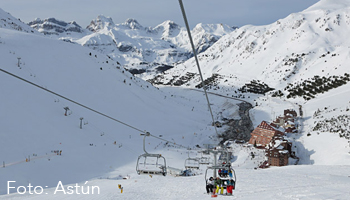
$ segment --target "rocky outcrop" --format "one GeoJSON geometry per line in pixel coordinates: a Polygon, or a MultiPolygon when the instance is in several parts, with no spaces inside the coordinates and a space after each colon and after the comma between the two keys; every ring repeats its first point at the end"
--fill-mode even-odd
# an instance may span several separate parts
{"type": "Polygon", "coordinates": [[[84,31],[83,30],[75,21],[67,23],[63,21],[58,20],[54,18],[50,18],[42,20],[38,18],[33,21],[28,23],[29,26],[36,29],[40,32],[45,34],[46,35],[58,35],[61,33],[68,32],[72,32],[81,33],[84,31]]]}
{"type": "Polygon", "coordinates": [[[243,102],[239,104],[238,103],[239,109],[239,113],[240,119],[236,120],[237,119],[228,119],[222,124],[228,126],[224,133],[221,134],[220,137],[222,139],[222,143],[228,140],[241,140],[248,141],[251,137],[250,133],[254,130],[253,124],[250,118],[249,113],[249,109],[253,108],[251,104],[247,102],[243,102]]]}

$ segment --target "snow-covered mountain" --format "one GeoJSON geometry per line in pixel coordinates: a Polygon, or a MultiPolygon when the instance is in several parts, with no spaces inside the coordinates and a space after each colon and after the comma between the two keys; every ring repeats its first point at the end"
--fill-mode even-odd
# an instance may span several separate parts
{"type": "MultiPolygon", "coordinates": [[[[200,102],[178,95],[171,95],[154,87],[149,83],[133,76],[117,63],[113,58],[77,44],[65,42],[39,34],[35,34],[18,31],[17,25],[15,28],[0,28],[0,61],[1,69],[27,80],[44,88],[69,98],[99,112],[121,121],[124,125],[75,104],[62,98],[47,92],[1,71],[0,76],[0,119],[1,123],[0,134],[0,156],[1,160],[0,181],[0,194],[6,194],[7,181],[17,181],[12,185],[17,187],[28,183],[50,187],[56,185],[58,181],[68,184],[93,178],[108,177],[108,173],[127,164],[135,165],[136,157],[142,153],[142,138],[137,130],[148,131],[152,134],[192,148],[197,144],[209,142],[208,135],[213,134],[209,116],[206,111],[204,101],[200,102]],[[184,136],[189,140],[184,143],[184,136]],[[61,152],[61,157],[56,153],[61,152]]],[[[163,154],[173,154],[176,161],[178,153],[167,150],[165,142],[150,137],[146,148],[155,151],[159,151],[163,154]]],[[[135,172],[135,166],[123,172],[124,175],[135,172]]],[[[0,11],[0,19],[7,18],[7,13],[0,11]]],[[[168,164],[175,166],[181,163],[168,160],[168,164]]],[[[31,30],[29,26],[23,24],[22,30],[31,30]]],[[[179,154],[183,160],[187,156],[179,154]]]]}
{"type": "MultiPolygon", "coordinates": [[[[347,36],[350,31],[350,1],[339,0],[335,1],[323,0],[299,13],[294,13],[269,25],[263,26],[244,26],[223,37],[199,56],[200,64],[209,89],[214,92],[233,97],[254,99],[254,104],[264,106],[270,102],[280,100],[290,102],[304,110],[305,125],[303,131],[311,136],[305,139],[311,145],[313,138],[328,133],[339,135],[341,140],[349,141],[350,137],[350,130],[348,124],[350,117],[350,102],[348,98],[350,94],[350,81],[348,64],[350,60],[349,53],[350,43],[347,36]],[[255,94],[261,95],[257,100],[255,94]]],[[[153,79],[148,80],[154,84],[180,86],[190,88],[200,88],[201,86],[196,64],[194,59],[189,59],[153,79]]],[[[322,146],[314,145],[318,150],[313,156],[322,156],[326,149],[322,146]]],[[[349,144],[342,147],[344,156],[349,153],[349,144]]],[[[271,114],[272,121],[275,114],[271,114]]]]}
{"type": "Polygon", "coordinates": [[[50,18],[43,20],[42,21],[39,17],[33,21],[29,22],[28,25],[42,33],[46,35],[59,35],[64,34],[69,35],[72,33],[83,33],[84,31],[75,21],[67,23],[63,21],[60,21],[54,18],[50,18]]]}
{"type": "Polygon", "coordinates": [[[6,12],[0,8],[0,18],[1,16],[0,24],[0,28],[7,29],[16,30],[24,32],[31,33],[39,34],[39,32],[35,29],[30,27],[26,24],[18,19],[14,18],[11,14],[6,12]]]}
{"type": "MultiPolygon", "coordinates": [[[[114,58],[133,74],[144,74],[140,76],[152,77],[154,76],[149,74],[157,74],[173,67],[174,63],[182,62],[193,56],[190,45],[187,41],[187,32],[184,28],[169,20],[162,23],[154,27],[144,27],[138,23],[136,19],[127,19],[123,24],[115,24],[111,18],[100,15],[92,21],[85,29],[81,29],[81,27],[74,22],[66,23],[52,18],[43,20],[37,19],[29,23],[30,26],[45,34],[57,35],[61,40],[73,42],[95,49],[114,58]],[[75,34],[77,32],[82,34],[75,34]]],[[[217,41],[220,37],[233,31],[235,28],[220,24],[198,24],[192,31],[196,47],[198,52],[203,52],[217,41]]]]}
{"type": "MultiPolygon", "coordinates": [[[[183,178],[147,176],[138,176],[135,171],[137,157],[143,153],[141,132],[147,131],[161,139],[151,137],[146,139],[146,149],[151,153],[161,153],[167,160],[167,166],[182,169],[185,158],[201,156],[195,149],[204,144],[219,143],[213,128],[206,101],[201,92],[192,90],[201,87],[193,58],[166,71],[164,75],[151,80],[158,88],[134,76],[122,67],[127,62],[139,66],[139,57],[132,58],[133,48],[139,50],[145,46],[155,50],[164,44],[168,49],[173,40],[189,53],[184,30],[174,23],[168,21],[154,28],[144,28],[131,18],[118,26],[109,19],[101,16],[81,33],[75,32],[68,35],[71,24],[62,25],[59,29],[67,32],[44,36],[0,9],[0,69],[11,73],[127,124],[122,124],[98,114],[0,71],[0,168],[0,194],[15,193],[8,195],[0,195],[0,199],[177,199],[197,199],[210,198],[205,192],[204,177],[206,166],[201,166],[197,176],[183,178]],[[74,188],[73,194],[66,194],[56,189],[60,181],[66,187],[74,188]],[[99,194],[82,194],[83,186],[85,191],[97,186],[101,189],[99,194]],[[113,56],[109,51],[113,45],[124,51],[113,56]],[[33,190],[42,194],[29,194],[29,183],[33,190]],[[123,194],[118,187],[119,183],[125,188],[123,194]]],[[[237,144],[231,146],[234,157],[232,165],[237,172],[237,184],[233,199],[349,199],[348,184],[348,175],[350,159],[348,137],[349,132],[350,94],[346,64],[349,58],[347,37],[350,1],[323,0],[303,12],[296,13],[267,26],[246,26],[224,36],[199,55],[200,63],[209,91],[222,96],[209,94],[215,120],[240,118],[241,111],[237,105],[243,100],[255,106],[248,112],[255,127],[263,120],[271,121],[286,109],[292,108],[303,113],[296,121],[300,133],[287,135],[293,143],[293,149],[300,159],[299,166],[252,170],[265,158],[263,150],[256,149],[237,144]]],[[[196,31],[205,35],[205,30],[220,31],[220,26],[197,25],[196,31]]],[[[227,127],[223,126],[217,130],[222,134],[227,127]]]]}
{"type": "MultiPolygon", "coordinates": [[[[287,17],[267,26],[244,26],[223,37],[208,50],[199,55],[200,63],[207,73],[206,78],[215,73],[221,75],[223,80],[217,83],[223,85],[234,84],[236,89],[253,79],[257,79],[267,83],[270,87],[283,90],[289,83],[294,85],[303,80],[312,79],[316,75],[323,77],[329,77],[333,75],[342,76],[347,72],[345,63],[347,59],[348,45],[346,40],[350,25],[349,16],[349,7],[334,1],[323,1],[302,12],[292,14],[287,17]],[[335,6],[325,7],[329,4],[334,4],[335,6]],[[238,78],[229,78],[233,76],[238,78]]],[[[160,79],[163,83],[167,83],[175,77],[180,78],[188,72],[196,73],[194,61],[195,60],[191,59],[185,63],[178,65],[173,69],[167,72],[164,78],[160,79]]],[[[199,84],[195,75],[188,83],[192,86],[199,84]]],[[[283,92],[286,97],[290,92],[283,92]]]]}

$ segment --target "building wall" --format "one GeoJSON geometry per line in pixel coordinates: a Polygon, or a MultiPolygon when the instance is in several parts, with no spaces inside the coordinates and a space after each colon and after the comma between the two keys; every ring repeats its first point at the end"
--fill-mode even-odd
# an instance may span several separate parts
{"type": "Polygon", "coordinates": [[[287,116],[287,114],[291,114],[293,117],[297,117],[297,115],[296,111],[291,109],[286,109],[288,110],[284,110],[284,116],[287,116]]]}
{"type": "Polygon", "coordinates": [[[265,146],[270,143],[271,140],[274,136],[279,135],[283,135],[283,133],[279,131],[278,131],[264,121],[256,128],[255,128],[251,134],[251,137],[249,141],[249,144],[253,144],[254,145],[256,141],[256,144],[261,144],[259,145],[265,146]]]}
{"type": "Polygon", "coordinates": [[[287,154],[279,153],[279,150],[273,150],[271,151],[267,151],[268,162],[270,166],[284,166],[288,165],[288,161],[289,155],[287,154]]]}

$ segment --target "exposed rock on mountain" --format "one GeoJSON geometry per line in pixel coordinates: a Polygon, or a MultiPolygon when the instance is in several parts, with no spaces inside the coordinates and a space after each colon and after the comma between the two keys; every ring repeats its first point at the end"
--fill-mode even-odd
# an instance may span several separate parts
{"type": "Polygon", "coordinates": [[[53,35],[58,35],[62,33],[70,32],[83,33],[83,30],[75,21],[67,23],[63,21],[58,20],[54,18],[50,18],[42,20],[38,18],[33,21],[28,23],[28,25],[36,29],[40,32],[45,34],[46,35],[50,35],[55,34],[53,35]]]}
{"type": "Polygon", "coordinates": [[[30,33],[34,33],[38,34],[38,31],[31,27],[30,27],[19,19],[14,18],[11,14],[6,12],[0,8],[1,19],[0,20],[0,28],[2,28],[14,30],[30,33]]]}
{"type": "Polygon", "coordinates": [[[98,18],[91,21],[91,23],[85,28],[93,32],[98,32],[100,30],[104,29],[105,27],[109,27],[114,26],[114,22],[113,22],[112,18],[109,18],[102,15],[100,15],[97,17],[98,18]]]}

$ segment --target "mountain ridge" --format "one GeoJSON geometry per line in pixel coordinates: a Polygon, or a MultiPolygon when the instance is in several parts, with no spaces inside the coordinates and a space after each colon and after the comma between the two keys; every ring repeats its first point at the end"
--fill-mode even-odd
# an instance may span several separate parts
{"type": "MultiPolygon", "coordinates": [[[[168,20],[154,27],[144,27],[137,22],[137,20],[129,18],[124,23],[115,24],[111,18],[100,15],[84,29],[80,29],[80,34],[74,33],[68,29],[63,33],[60,28],[57,32],[49,33],[64,41],[67,41],[89,47],[95,50],[98,50],[117,60],[127,69],[134,71],[138,71],[142,73],[148,70],[148,73],[142,74],[140,76],[159,73],[157,68],[165,66],[172,66],[178,62],[182,62],[193,56],[191,48],[187,41],[187,31],[182,27],[172,21],[168,20]]],[[[217,41],[219,38],[235,29],[226,25],[220,24],[197,24],[192,32],[195,43],[198,52],[203,52],[217,41]]],[[[44,23],[29,22],[28,24],[45,34],[53,30],[46,30],[43,28],[47,19],[39,22],[44,23]]],[[[74,22],[66,23],[64,24],[74,24],[74,22]]]]}

